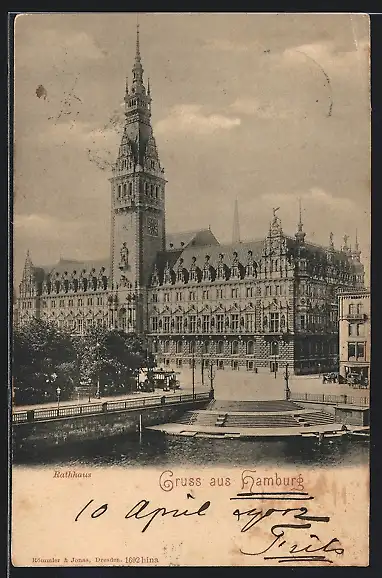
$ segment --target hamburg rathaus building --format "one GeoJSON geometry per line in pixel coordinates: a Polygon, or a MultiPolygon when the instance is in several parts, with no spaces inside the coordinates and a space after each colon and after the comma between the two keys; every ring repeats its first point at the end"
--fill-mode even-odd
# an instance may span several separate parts
{"type": "Polygon", "coordinates": [[[83,262],[61,259],[55,266],[37,266],[27,254],[15,310],[15,321],[22,324],[32,316],[50,321],[79,335],[94,325],[143,334],[159,364],[181,367],[214,363],[217,369],[257,371],[275,371],[288,365],[291,372],[306,373],[334,370],[338,368],[338,293],[344,290],[359,289],[364,287],[364,271],[357,242],[351,251],[345,235],[342,247],[334,248],[332,233],[328,234],[328,246],[322,246],[308,242],[300,218],[294,236],[285,235],[276,208],[270,216],[269,230],[265,238],[243,242],[237,237],[232,244],[220,244],[210,229],[171,235],[165,233],[165,179],[151,125],[151,96],[149,87],[144,85],[138,31],[131,86],[126,86],[124,131],[111,177],[111,239],[109,255],[106,259],[83,262]]]}

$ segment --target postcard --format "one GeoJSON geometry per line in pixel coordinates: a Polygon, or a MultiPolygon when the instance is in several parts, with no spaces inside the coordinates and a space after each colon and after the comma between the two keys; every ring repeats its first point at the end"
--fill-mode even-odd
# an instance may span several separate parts
{"type": "Polygon", "coordinates": [[[370,21],[366,14],[192,13],[76,13],[21,14],[14,19],[13,180],[13,289],[11,389],[12,393],[11,560],[16,567],[155,566],[249,566],[300,567],[369,566],[370,323],[370,21]]]}

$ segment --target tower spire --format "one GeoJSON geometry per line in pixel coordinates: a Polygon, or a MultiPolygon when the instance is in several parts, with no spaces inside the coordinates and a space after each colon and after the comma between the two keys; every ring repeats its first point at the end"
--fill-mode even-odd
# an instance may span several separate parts
{"type": "Polygon", "coordinates": [[[134,63],[132,71],[133,79],[132,92],[139,93],[144,93],[145,91],[143,83],[143,69],[141,60],[140,47],[140,36],[139,27],[138,16],[137,14],[136,37],[136,50],[134,63]]]}
{"type": "Polygon", "coordinates": [[[302,212],[301,202],[301,198],[299,198],[299,214],[298,229],[295,235],[296,239],[300,242],[304,242],[305,236],[306,235],[304,231],[303,232],[302,212]]]}
{"type": "Polygon", "coordinates": [[[136,35],[136,53],[135,60],[140,62],[141,58],[140,53],[140,47],[139,28],[139,16],[137,13],[136,35]]]}
{"type": "Polygon", "coordinates": [[[235,243],[240,243],[240,229],[239,220],[238,205],[238,201],[237,199],[235,200],[234,209],[233,225],[232,242],[235,243]]]}
{"type": "Polygon", "coordinates": [[[361,253],[361,251],[359,247],[358,238],[358,232],[356,228],[355,235],[355,244],[353,254],[354,258],[358,261],[360,261],[361,253]]]}

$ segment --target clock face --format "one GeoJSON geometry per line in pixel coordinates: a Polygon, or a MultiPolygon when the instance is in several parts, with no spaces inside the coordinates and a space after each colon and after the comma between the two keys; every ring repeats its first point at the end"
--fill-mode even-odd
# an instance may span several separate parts
{"type": "Polygon", "coordinates": [[[152,217],[147,217],[147,230],[150,235],[154,236],[158,236],[158,222],[156,218],[152,217]]]}

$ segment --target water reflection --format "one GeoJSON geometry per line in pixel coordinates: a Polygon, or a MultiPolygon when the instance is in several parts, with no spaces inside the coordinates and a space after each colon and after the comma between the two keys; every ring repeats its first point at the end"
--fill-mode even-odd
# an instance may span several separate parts
{"type": "Polygon", "coordinates": [[[28,451],[28,455],[19,454],[14,456],[14,461],[19,464],[54,465],[62,467],[103,466],[109,465],[130,467],[135,466],[151,466],[224,465],[228,466],[257,464],[279,466],[292,464],[299,466],[356,466],[369,463],[369,444],[344,439],[328,440],[319,445],[316,440],[251,440],[247,441],[168,436],[159,432],[144,432],[142,436],[127,436],[106,439],[95,442],[82,443],[76,446],[56,448],[44,453],[28,451]]]}

